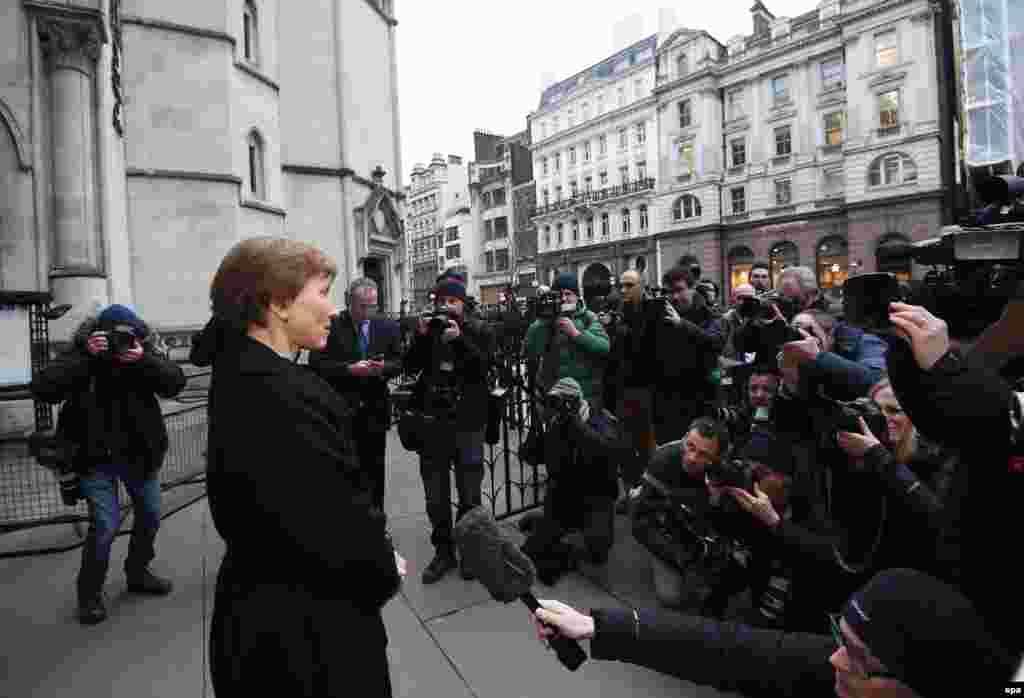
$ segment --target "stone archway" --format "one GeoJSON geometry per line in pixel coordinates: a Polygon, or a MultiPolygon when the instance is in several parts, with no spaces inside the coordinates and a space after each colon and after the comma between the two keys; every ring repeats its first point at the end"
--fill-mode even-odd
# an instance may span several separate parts
{"type": "Polygon", "coordinates": [[[607,296],[611,290],[612,273],[607,266],[600,262],[596,262],[589,265],[585,270],[582,276],[581,290],[585,302],[589,307],[594,299],[601,296],[607,296]]]}

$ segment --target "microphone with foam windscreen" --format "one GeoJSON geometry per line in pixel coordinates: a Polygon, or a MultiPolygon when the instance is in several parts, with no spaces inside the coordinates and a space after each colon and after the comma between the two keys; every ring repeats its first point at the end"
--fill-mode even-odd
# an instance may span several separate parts
{"type": "MultiPolygon", "coordinates": [[[[489,510],[479,505],[463,515],[455,526],[455,538],[463,564],[485,587],[495,600],[506,603],[519,599],[533,612],[541,606],[530,590],[536,578],[536,570],[533,563],[501,530],[489,510]]],[[[577,641],[557,634],[549,639],[549,643],[564,666],[574,672],[587,659],[586,654],[577,641]]]]}

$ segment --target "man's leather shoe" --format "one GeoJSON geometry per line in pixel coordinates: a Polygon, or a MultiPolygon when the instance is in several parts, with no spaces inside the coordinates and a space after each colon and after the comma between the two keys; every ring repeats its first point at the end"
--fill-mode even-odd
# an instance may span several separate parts
{"type": "Polygon", "coordinates": [[[104,621],[108,616],[103,599],[102,595],[98,595],[79,600],[78,609],[78,619],[81,624],[86,625],[95,625],[104,621]]]}
{"type": "Polygon", "coordinates": [[[159,577],[148,569],[145,569],[140,572],[129,574],[127,588],[129,592],[162,596],[170,593],[174,587],[169,580],[159,577]]]}
{"type": "Polygon", "coordinates": [[[458,564],[453,553],[439,551],[424,570],[422,576],[423,583],[429,585],[435,583],[445,576],[448,572],[454,569],[458,564]]]}

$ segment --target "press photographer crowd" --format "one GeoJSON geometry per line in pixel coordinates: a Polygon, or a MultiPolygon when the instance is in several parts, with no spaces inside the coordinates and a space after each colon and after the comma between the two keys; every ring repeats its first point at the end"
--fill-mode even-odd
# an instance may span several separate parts
{"type": "MultiPolygon", "coordinates": [[[[954,231],[899,252],[934,269],[922,283],[904,284],[889,274],[861,274],[846,280],[840,303],[830,302],[810,267],[786,267],[773,279],[769,264],[756,263],[723,309],[718,288],[689,266],[675,266],[652,284],[636,269],[621,274],[619,292],[589,309],[575,274],[561,273],[523,309],[510,296],[495,314],[474,307],[461,274],[438,277],[429,310],[404,327],[376,315],[378,288],[370,278],[352,281],[341,313],[329,298],[337,267],[323,252],[301,242],[262,237],[239,242],[223,260],[211,285],[213,318],[194,340],[191,363],[211,367],[207,487],[212,519],[227,548],[217,581],[210,637],[210,673],[219,696],[273,684],[288,696],[391,695],[381,608],[399,589],[408,566],[391,542],[384,510],[387,435],[394,409],[388,381],[402,374],[415,379],[397,427],[403,448],[417,452],[435,555],[420,573],[424,584],[436,584],[452,571],[483,583],[497,600],[522,599],[532,610],[538,636],[573,670],[587,658],[577,641],[589,640],[590,657],[638,664],[697,683],[754,696],[978,696],[1009,681],[1024,649],[1013,557],[1017,511],[1024,495],[1024,362],[1024,300],[1016,278],[1024,266],[1019,223],[954,231]],[[496,389],[517,379],[498,355],[522,357],[536,414],[518,456],[547,475],[542,510],[520,521],[526,541],[519,550],[493,523],[481,500],[485,446],[494,444],[503,409],[496,389]],[[532,597],[531,584],[552,585],[572,570],[609,565],[616,537],[616,515],[627,517],[631,534],[645,549],[658,608],[577,609],[532,597]],[[294,359],[309,349],[308,366],[294,359]]],[[[157,401],[182,391],[185,376],[136,312],[115,304],[81,328],[71,351],[36,377],[32,390],[47,403],[64,402],[50,459],[67,463],[65,497],[88,501],[91,523],[78,580],[79,619],[89,625],[107,618],[103,589],[118,520],[117,480],[124,482],[136,510],[126,569],[130,591],[167,595],[172,585],[150,568],[160,516],[159,470],[168,440],[157,401]]]]}

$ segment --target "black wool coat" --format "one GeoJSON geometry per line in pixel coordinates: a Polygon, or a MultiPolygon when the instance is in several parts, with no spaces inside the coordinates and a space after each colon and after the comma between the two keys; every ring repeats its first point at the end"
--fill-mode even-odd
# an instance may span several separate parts
{"type": "Polygon", "coordinates": [[[351,428],[352,413],[344,401],[319,375],[245,336],[226,355],[215,358],[207,482],[210,513],[227,549],[218,577],[210,639],[211,673],[217,695],[244,695],[272,685],[281,696],[390,696],[385,647],[387,640],[380,609],[398,591],[400,580],[384,516],[373,510],[370,492],[360,477],[351,428]]]}
{"type": "Polygon", "coordinates": [[[361,360],[357,330],[349,311],[344,311],[333,320],[326,348],[322,351],[310,352],[309,366],[325,380],[365,417],[368,427],[380,431],[388,430],[391,422],[391,401],[387,381],[402,372],[402,358],[401,331],[397,322],[381,318],[371,318],[369,329],[369,344],[366,358],[382,357],[384,365],[380,375],[364,378],[352,376],[349,371],[352,364],[361,360]]]}

